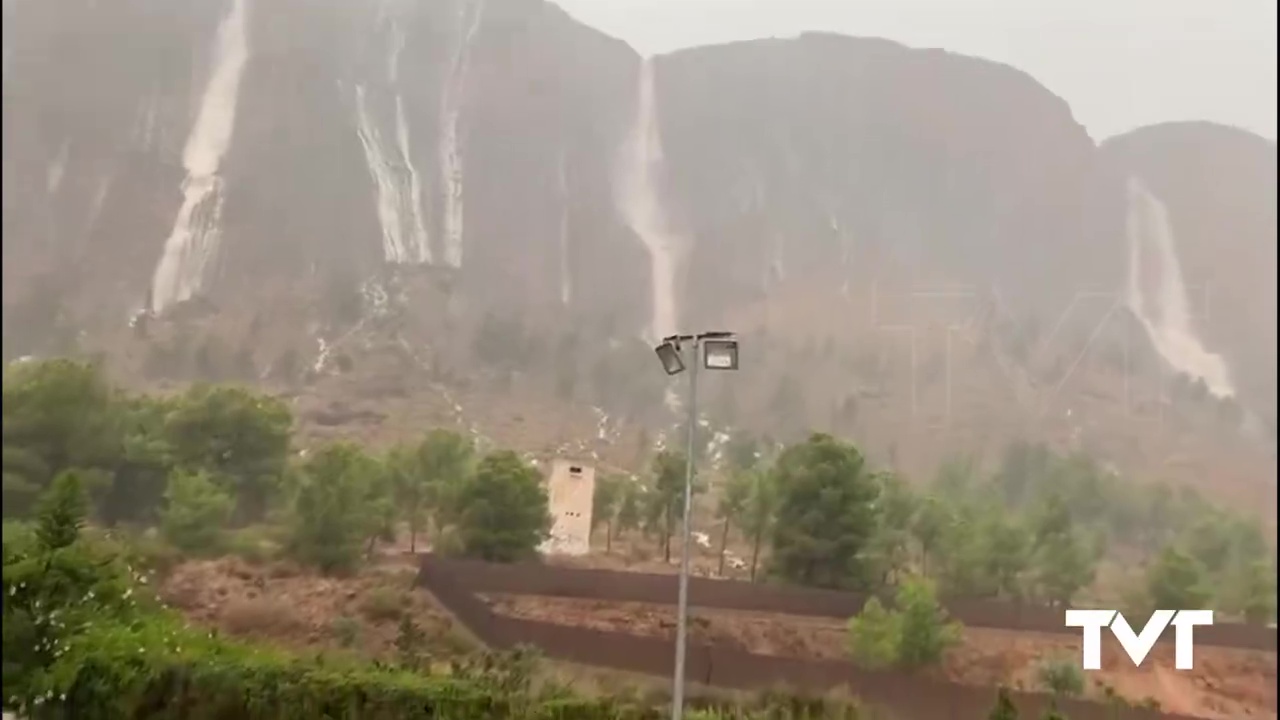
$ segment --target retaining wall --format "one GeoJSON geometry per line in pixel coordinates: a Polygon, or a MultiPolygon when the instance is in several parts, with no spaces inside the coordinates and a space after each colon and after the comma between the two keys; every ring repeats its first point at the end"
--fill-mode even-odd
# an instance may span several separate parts
{"type": "MultiPolygon", "coordinates": [[[[427,557],[423,559],[419,580],[455,617],[488,646],[505,650],[523,644],[539,647],[546,656],[568,662],[664,677],[673,674],[673,643],[669,640],[508,617],[493,613],[477,595],[484,593],[562,596],[666,604],[674,597],[675,583],[672,577],[521,565],[498,565],[427,557]]],[[[901,672],[869,672],[847,662],[787,658],[750,653],[731,647],[690,641],[686,665],[688,681],[712,687],[748,690],[784,686],[805,692],[824,692],[841,686],[868,703],[886,708],[898,720],[973,720],[986,717],[995,700],[996,689],[967,686],[901,672]]],[[[857,595],[700,579],[691,586],[693,602],[702,607],[843,618],[853,614],[862,604],[857,595]]],[[[1058,705],[1073,720],[1198,720],[1189,716],[1136,708],[1118,708],[1077,700],[1063,700],[1058,705]]],[[[1023,716],[1036,717],[1043,710],[1049,697],[1035,693],[1012,694],[1023,716]]],[[[1026,629],[1029,615],[1006,611],[1003,617],[1012,619],[1017,629],[1026,629]]],[[[995,623],[1000,616],[988,609],[988,627],[1009,627],[995,623]]],[[[955,614],[961,618],[966,606],[960,605],[955,614]]]]}
{"type": "MultiPolygon", "coordinates": [[[[472,593],[546,596],[665,605],[673,604],[677,595],[677,576],[598,570],[587,570],[532,564],[503,565],[430,557],[429,562],[463,579],[472,593]]],[[[786,615],[845,619],[857,613],[865,602],[867,595],[799,587],[690,577],[690,604],[699,607],[786,615]]],[[[1064,611],[1045,607],[987,600],[959,599],[945,603],[950,614],[966,626],[1079,636],[1080,629],[1064,626],[1064,611]]],[[[1195,628],[1196,645],[1277,652],[1277,628],[1228,623],[1195,628]]],[[[1173,642],[1174,628],[1168,627],[1161,639],[1173,642]]],[[[1135,625],[1140,618],[1128,618],[1135,625]]]]}

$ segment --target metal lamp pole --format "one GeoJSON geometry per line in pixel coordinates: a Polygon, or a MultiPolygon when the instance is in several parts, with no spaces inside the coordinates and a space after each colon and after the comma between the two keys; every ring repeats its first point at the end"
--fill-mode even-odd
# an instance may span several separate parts
{"type": "Polygon", "coordinates": [[[682,526],[682,542],[678,597],[676,647],[671,720],[683,720],[683,709],[687,640],[688,592],[691,550],[691,517],[697,425],[697,380],[700,361],[700,338],[695,337],[692,342],[692,361],[689,368],[687,453],[682,526]]]}
{"type": "Polygon", "coordinates": [[[655,350],[667,374],[673,375],[690,370],[687,409],[687,439],[681,555],[679,582],[677,629],[672,698],[672,720],[682,720],[684,695],[688,620],[688,592],[692,537],[691,524],[693,485],[695,474],[695,455],[698,419],[697,406],[697,381],[700,367],[705,361],[709,370],[736,370],[738,366],[738,343],[731,332],[705,332],[694,335],[674,335],[666,337],[655,350]],[[692,346],[692,357],[686,354],[685,348],[692,346]]]}

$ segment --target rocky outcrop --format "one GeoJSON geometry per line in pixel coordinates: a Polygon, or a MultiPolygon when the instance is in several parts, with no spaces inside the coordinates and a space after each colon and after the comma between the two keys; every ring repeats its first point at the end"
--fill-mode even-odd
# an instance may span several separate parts
{"type": "MultiPolygon", "coordinates": [[[[818,34],[687,50],[645,62],[628,46],[578,23],[544,0],[398,0],[320,4],[298,0],[63,0],[6,0],[4,7],[4,299],[6,356],[35,352],[76,333],[123,332],[129,315],[144,305],[173,318],[182,304],[270,325],[273,308],[334,305],[296,298],[344,283],[351,294],[371,277],[427,278],[442,295],[409,297],[401,303],[409,314],[467,311],[538,319],[542,327],[583,328],[614,336],[635,334],[665,312],[674,326],[709,325],[791,283],[820,298],[879,282],[906,292],[960,286],[986,297],[994,289],[1021,318],[1051,327],[1079,293],[1123,295],[1127,276],[1127,180],[1136,173],[1167,206],[1192,280],[1211,278],[1215,309],[1243,318],[1202,328],[1254,392],[1276,387],[1274,341],[1257,351],[1257,338],[1275,338],[1275,146],[1219,129],[1173,125],[1139,131],[1098,148],[1062,100],[1013,67],[935,50],[910,49],[889,41],[818,34]],[[1265,296],[1264,312],[1246,311],[1265,296]]],[[[310,332],[308,322],[290,316],[273,335],[310,332]]]]}
{"type": "Polygon", "coordinates": [[[823,278],[833,288],[854,275],[866,280],[883,273],[903,289],[934,290],[927,277],[999,291],[1045,313],[1062,311],[1065,297],[1086,287],[1114,287],[1123,276],[1119,239],[1122,233],[1123,201],[1114,180],[1101,170],[1091,140],[1064,103],[1025,74],[1007,66],[935,50],[915,50],[884,40],[809,34],[792,41],[761,41],[678,52],[659,63],[663,127],[674,203],[696,245],[691,255],[687,293],[711,307],[765,291],[774,280],[823,278]]]}
{"type": "Polygon", "coordinates": [[[1145,127],[1104,142],[1101,153],[1116,170],[1138,177],[1167,208],[1198,334],[1212,350],[1228,357],[1240,394],[1249,406],[1262,410],[1274,428],[1277,390],[1277,151],[1275,143],[1239,129],[1209,123],[1185,122],[1145,127]]]}
{"type": "Polygon", "coordinates": [[[258,297],[262,288],[330,274],[362,278],[388,269],[439,268],[476,304],[521,308],[562,307],[587,311],[644,306],[644,264],[638,244],[612,211],[609,162],[626,131],[638,57],[623,44],[576,23],[559,9],[539,0],[462,0],[430,3],[399,0],[322,7],[309,2],[236,0],[211,3],[123,0],[105,2],[5,3],[5,277],[43,279],[40,283],[6,283],[6,306],[19,305],[50,275],[74,275],[65,296],[83,326],[122,326],[130,311],[150,301],[158,310],[198,294],[224,306],[258,297]],[[186,290],[163,289],[156,272],[167,243],[191,237],[174,255],[190,257],[186,290]],[[201,178],[215,179],[217,188],[184,207],[201,178]],[[245,56],[238,72],[223,68],[238,52],[245,56]],[[237,32],[244,47],[227,50],[227,34],[237,32]]]}

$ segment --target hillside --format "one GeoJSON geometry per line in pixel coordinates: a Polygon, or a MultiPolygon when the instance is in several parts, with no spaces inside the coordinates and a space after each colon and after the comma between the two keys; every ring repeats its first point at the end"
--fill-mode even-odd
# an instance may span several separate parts
{"type": "Polygon", "coordinates": [[[4,357],[103,352],[117,375],[143,387],[212,379],[260,383],[292,397],[309,435],[395,439],[454,422],[526,451],[595,452],[624,467],[670,422],[660,372],[639,336],[691,327],[726,327],[742,333],[747,367],[736,377],[708,381],[709,421],[786,439],[816,427],[854,438],[877,461],[923,477],[956,452],[989,458],[1014,437],[1029,436],[1086,450],[1131,475],[1200,484],[1250,508],[1275,508],[1275,145],[1239,132],[1195,125],[1146,128],[1098,146],[1059,99],[1023,72],[988,61],[876,39],[820,35],[691,49],[648,60],[541,0],[411,0],[323,7],[305,2],[77,0],[4,4],[4,357]],[[1215,399],[1219,386],[1182,360],[1220,353],[1236,399],[1215,399]],[[1205,283],[1212,284],[1213,322],[1170,321],[1169,303],[1194,306],[1205,283]],[[1173,242],[1183,271],[1146,258],[1173,242]]]}

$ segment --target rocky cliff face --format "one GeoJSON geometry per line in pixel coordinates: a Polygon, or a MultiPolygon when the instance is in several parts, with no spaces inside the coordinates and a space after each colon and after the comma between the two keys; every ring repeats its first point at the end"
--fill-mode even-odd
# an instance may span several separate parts
{"type": "Polygon", "coordinates": [[[111,335],[143,306],[166,318],[193,304],[219,315],[270,318],[286,296],[311,308],[305,322],[281,321],[275,334],[310,333],[325,305],[317,288],[422,276],[444,294],[404,299],[408,314],[486,312],[536,319],[542,327],[588,327],[617,336],[717,323],[791,285],[823,301],[871,284],[922,293],[957,287],[1000,295],[1022,322],[1053,326],[1081,293],[1125,299],[1130,266],[1131,175],[1167,205],[1192,284],[1212,276],[1215,307],[1250,320],[1198,326],[1251,393],[1275,388],[1275,145],[1223,130],[1165,127],[1134,132],[1099,149],[1062,102],[1022,72],[995,63],[878,40],[819,35],[688,50],[648,61],[541,0],[401,0],[321,4],[299,1],[4,0],[4,299],[6,356],[46,351],[75,334],[111,335]],[[1246,311],[1265,298],[1265,313],[1246,311]]]}
{"type": "Polygon", "coordinates": [[[1249,404],[1262,410],[1274,428],[1276,395],[1277,259],[1277,145],[1244,131],[1208,123],[1172,123],[1143,128],[1105,142],[1101,151],[1111,165],[1143,181],[1168,209],[1170,225],[1190,298],[1195,328],[1211,349],[1227,357],[1240,394],[1249,404]]]}
{"type": "Polygon", "coordinates": [[[1007,66],[933,50],[913,50],[885,40],[809,35],[794,41],[763,41],[681,52],[661,60],[661,104],[673,201],[693,243],[687,294],[694,306],[719,309],[787,278],[821,278],[835,288],[854,276],[866,281],[876,275],[903,290],[935,291],[941,282],[995,289],[1045,314],[1060,312],[1072,292],[1116,285],[1123,275],[1119,254],[1123,211],[1117,184],[1099,165],[1091,140],[1064,103],[1027,76],[1007,66]],[[733,292],[717,287],[716,276],[732,283],[733,292]]]}
{"type": "MultiPolygon", "coordinates": [[[[641,249],[611,210],[609,160],[626,132],[638,59],[625,45],[577,24],[552,5],[532,0],[432,2],[391,1],[329,7],[301,2],[168,3],[145,0],[5,4],[5,278],[62,276],[83,323],[119,325],[147,301],[160,312],[198,296],[222,305],[258,295],[263,286],[336,273],[362,279],[390,267],[445,270],[464,296],[501,307],[645,307],[641,249]]],[[[6,305],[41,289],[6,286],[6,305]]]]}

